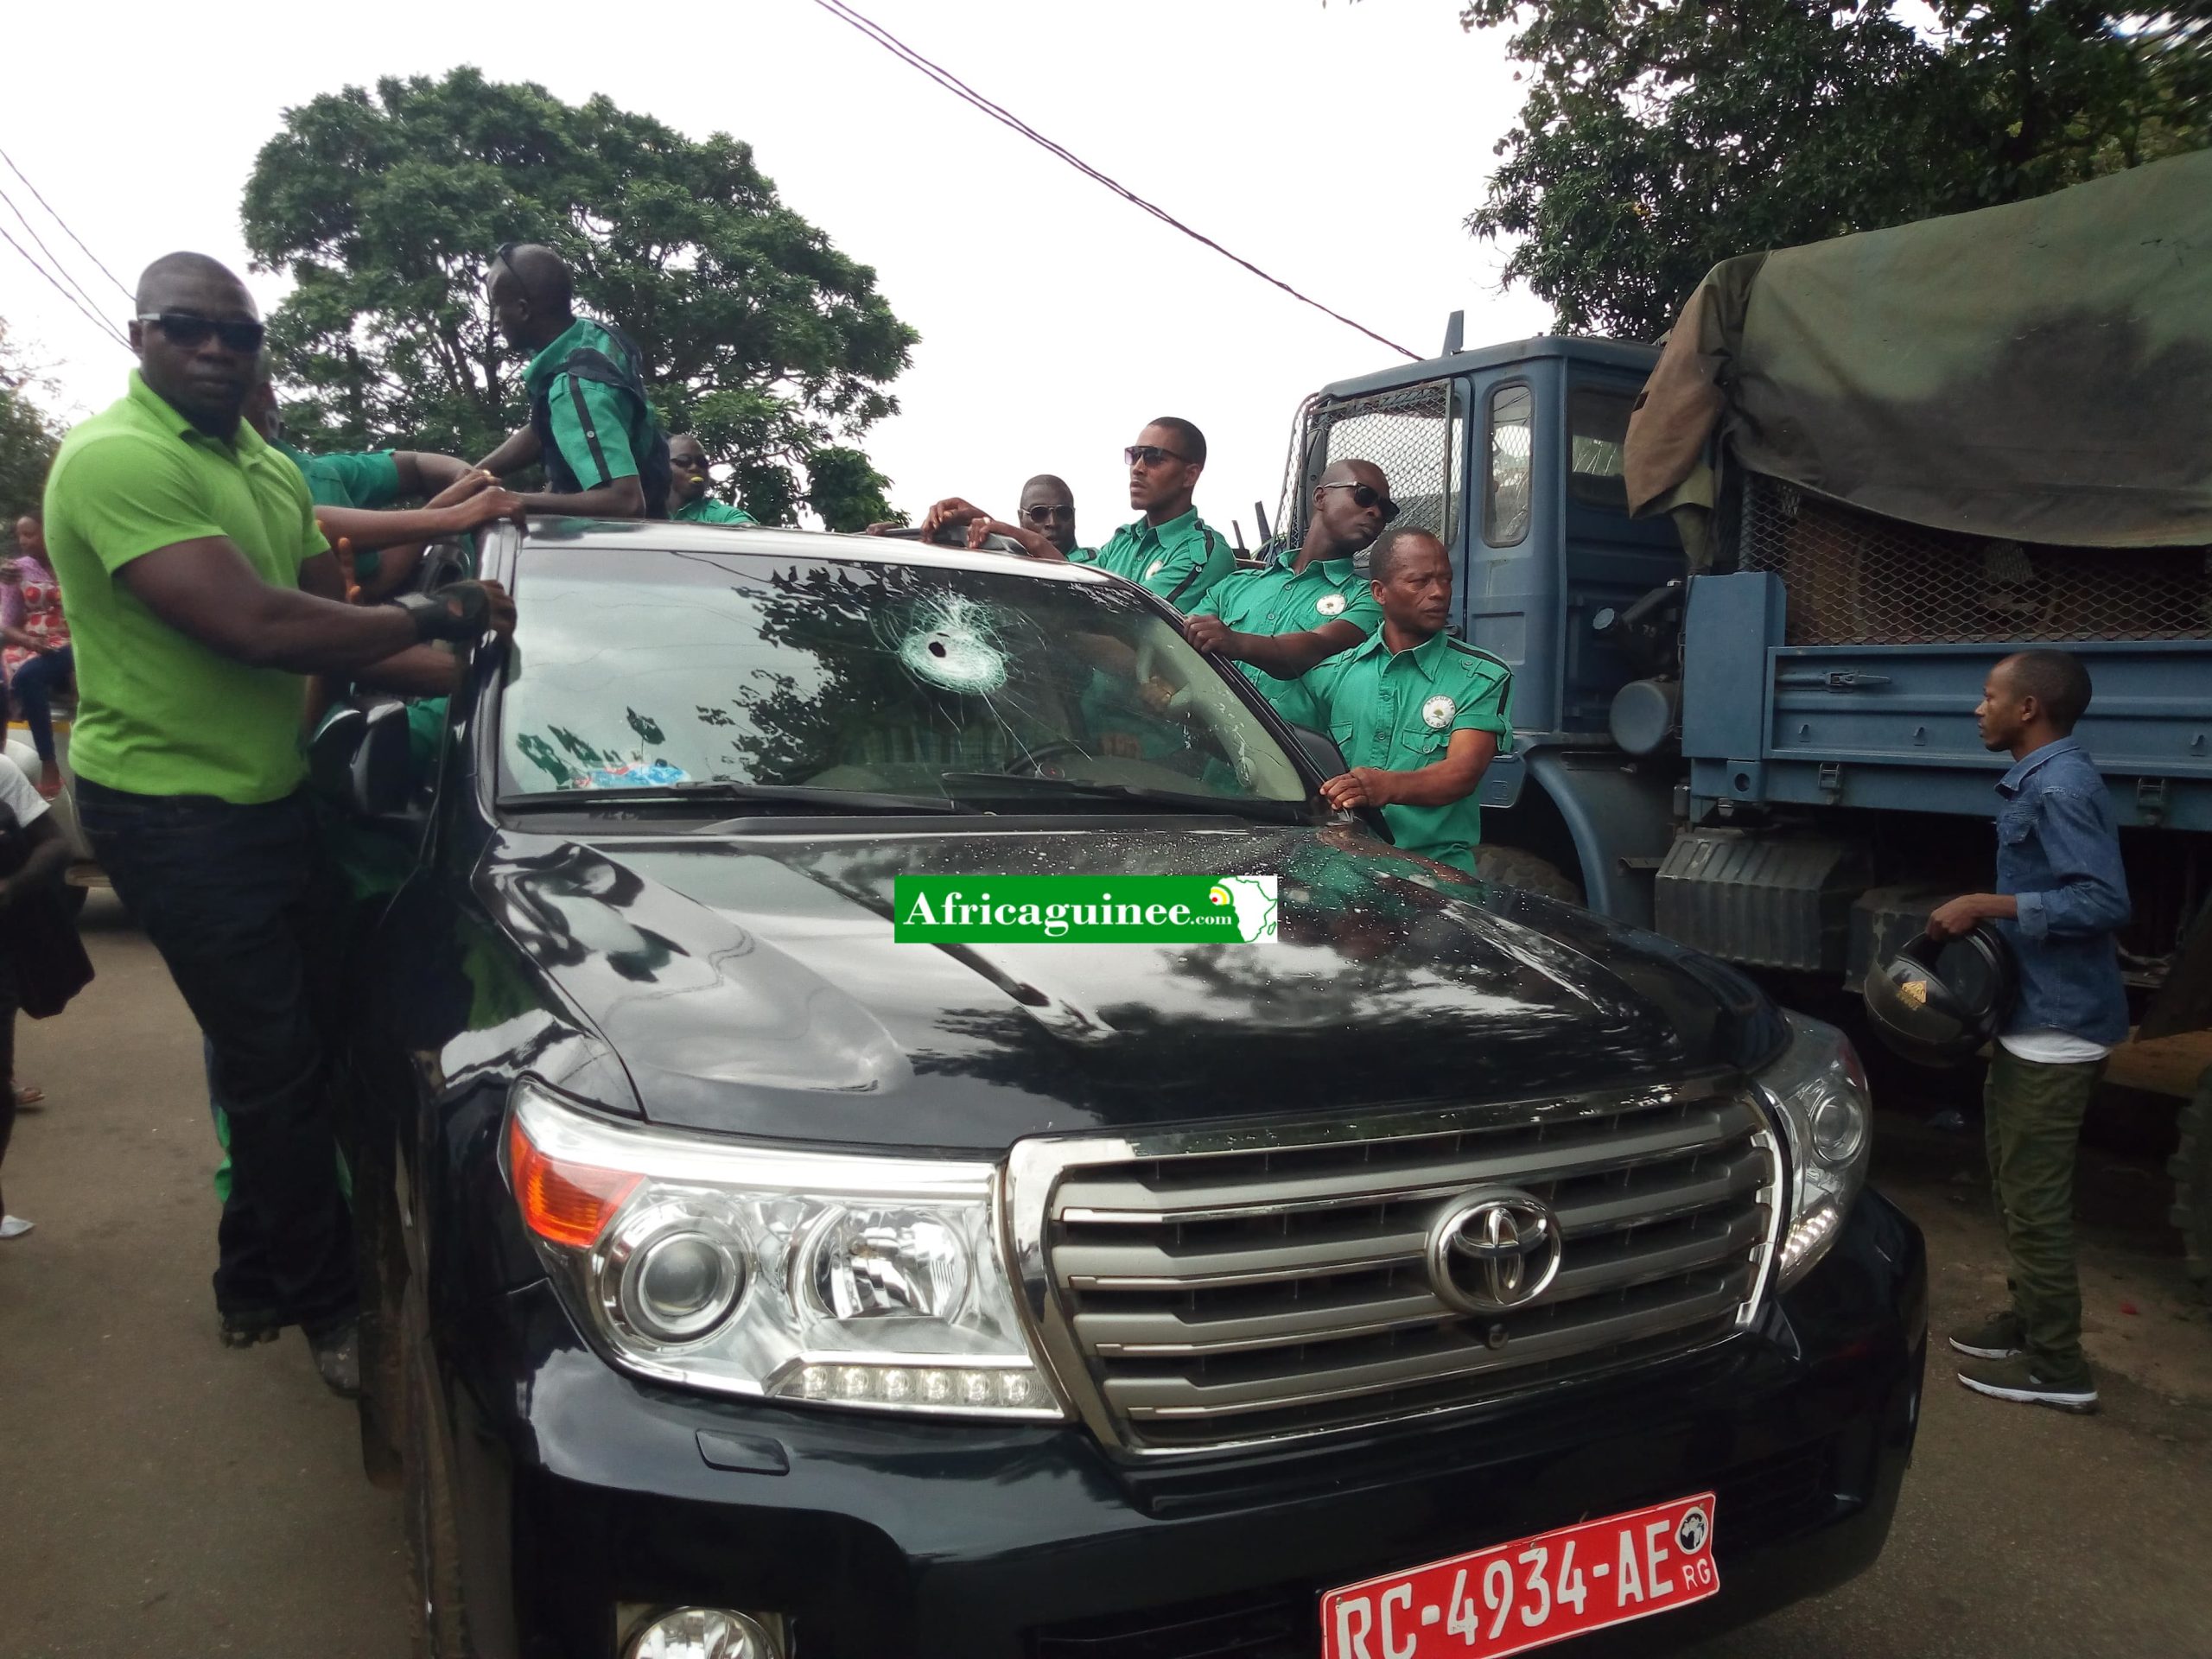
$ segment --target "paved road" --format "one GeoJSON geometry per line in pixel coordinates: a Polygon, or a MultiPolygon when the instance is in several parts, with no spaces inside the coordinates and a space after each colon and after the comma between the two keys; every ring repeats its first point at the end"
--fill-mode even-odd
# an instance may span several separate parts
{"type": "MultiPolygon", "coordinates": [[[[30,1238],[0,1247],[0,1658],[197,1659],[210,1654],[403,1659],[401,1535],[396,1500],[359,1478],[352,1412],[321,1390],[299,1338],[235,1355],[217,1346],[206,1281],[213,1262],[212,1148],[194,1033],[156,959],[98,895],[86,926],[100,977],[61,1019],[22,1027],[22,1075],[48,1088],[52,1105],[21,1122],[6,1175],[11,1206],[40,1224],[30,1238]]],[[[2212,1659],[2202,1589],[2212,1572],[2212,1333],[2144,1221],[2164,1203],[2148,1173],[2120,1166],[2098,1183],[2099,1204],[2139,1226],[2100,1230],[2086,1272],[2093,1353],[2102,1367],[2107,1413],[2088,1421],[1980,1402],[1941,1379],[1930,1388],[1918,1456],[1888,1552],[1874,1571],[1842,1591],[1706,1649],[1715,1659],[2212,1659]]],[[[1986,1306],[2002,1282],[1979,1193],[1950,1179],[1955,1155],[1912,1157],[1888,1182],[1929,1230],[1938,1323],[1986,1306]]]]}

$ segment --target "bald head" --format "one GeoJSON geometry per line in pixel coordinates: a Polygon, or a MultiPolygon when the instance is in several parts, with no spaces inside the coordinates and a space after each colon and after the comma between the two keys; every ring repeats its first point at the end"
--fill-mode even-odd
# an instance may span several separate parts
{"type": "Polygon", "coordinates": [[[203,254],[179,252],[164,256],[146,268],[138,283],[129,336],[147,386],[207,435],[227,440],[237,429],[242,406],[253,386],[263,378],[261,350],[264,334],[255,302],[240,279],[222,264],[203,254]]]}
{"type": "Polygon", "coordinates": [[[487,293],[493,317],[505,338],[518,348],[534,351],[555,340],[573,321],[574,281],[569,264],[549,246],[528,243],[505,245],[494,257],[489,270],[487,293]]]}
{"type": "Polygon", "coordinates": [[[166,309],[193,309],[200,315],[216,315],[185,303],[219,293],[232,309],[257,319],[257,308],[241,279],[220,262],[207,255],[180,251],[162,257],[146,267],[138,282],[136,295],[137,309],[141,315],[159,313],[166,309]]]}
{"type": "Polygon", "coordinates": [[[1342,459],[1331,462],[1318,479],[1305,547],[1312,557],[1327,559],[1353,556],[1371,545],[1395,512],[1389,501],[1388,480],[1379,467],[1364,460],[1342,459]]]}
{"type": "Polygon", "coordinates": [[[1019,505],[1019,516],[1023,526],[1042,536],[1064,555],[1077,546],[1074,503],[1071,487],[1057,475],[1040,474],[1031,477],[1023,486],[1019,505]]]}

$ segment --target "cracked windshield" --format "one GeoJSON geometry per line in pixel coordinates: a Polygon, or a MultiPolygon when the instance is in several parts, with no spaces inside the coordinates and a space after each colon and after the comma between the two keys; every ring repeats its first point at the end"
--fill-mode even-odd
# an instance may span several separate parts
{"type": "Polygon", "coordinates": [[[528,553],[518,588],[529,600],[502,705],[503,794],[747,786],[963,803],[1065,792],[1190,798],[1225,805],[1304,804],[1307,792],[1291,760],[1218,675],[1207,669],[1174,628],[1125,591],[1013,573],[746,554],[573,554],[541,547],[528,553]]]}

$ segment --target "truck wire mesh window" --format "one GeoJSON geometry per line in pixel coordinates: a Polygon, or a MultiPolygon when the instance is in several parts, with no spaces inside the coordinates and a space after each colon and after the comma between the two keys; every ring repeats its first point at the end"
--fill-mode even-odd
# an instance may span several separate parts
{"type": "Polygon", "coordinates": [[[1484,524],[1484,542],[1493,546],[1509,546],[1521,542],[1528,532],[1530,512],[1533,394],[1527,384],[1497,386],[1489,397],[1487,454],[1484,524]]]}
{"type": "Polygon", "coordinates": [[[1630,395],[1584,387],[1572,390],[1569,395],[1570,468],[1569,486],[1573,499],[1588,504],[1625,512],[1627,504],[1624,473],[1624,446],[1633,400],[1630,395]]]}

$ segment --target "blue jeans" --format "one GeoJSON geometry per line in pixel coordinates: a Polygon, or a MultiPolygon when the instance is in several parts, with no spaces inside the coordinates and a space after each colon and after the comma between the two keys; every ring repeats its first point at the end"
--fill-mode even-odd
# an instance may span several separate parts
{"type": "Polygon", "coordinates": [[[148,797],[77,779],[79,818],[118,894],[162,957],[213,1052],[212,1083],[230,1116],[232,1178],[220,1225],[214,1286],[219,1310],[270,1323],[297,1323],[315,1336],[352,1318],[357,1307],[352,1229],[331,1151],[334,1130],[327,1033],[334,1001],[339,894],[321,855],[310,806],[302,793],[275,803],[242,806],[205,797],[148,797]]]}
{"type": "Polygon", "coordinates": [[[56,753],[52,728],[51,699],[54,688],[67,682],[73,671],[73,648],[66,646],[55,652],[31,657],[19,664],[13,676],[11,689],[16,703],[20,706],[40,760],[50,769],[56,762],[56,753]]]}

